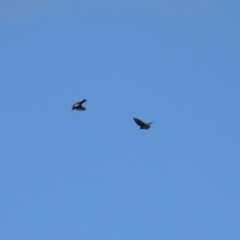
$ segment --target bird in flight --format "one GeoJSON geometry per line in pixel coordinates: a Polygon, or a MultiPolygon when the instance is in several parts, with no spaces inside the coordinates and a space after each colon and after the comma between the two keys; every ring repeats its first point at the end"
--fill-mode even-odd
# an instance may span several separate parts
{"type": "Polygon", "coordinates": [[[81,105],[88,100],[85,99],[81,101],[76,103],[72,106],[72,110],[76,109],[77,110],[86,110],[86,108],[81,105]]]}
{"type": "Polygon", "coordinates": [[[149,129],[151,124],[154,122],[146,123],[145,123],[139,119],[135,118],[133,118],[136,123],[136,124],[140,126],[140,129],[149,129]]]}

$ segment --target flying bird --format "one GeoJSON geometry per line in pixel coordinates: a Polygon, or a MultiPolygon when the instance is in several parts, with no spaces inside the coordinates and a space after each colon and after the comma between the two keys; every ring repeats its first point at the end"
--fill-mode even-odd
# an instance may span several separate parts
{"type": "Polygon", "coordinates": [[[85,99],[80,102],[75,103],[72,107],[72,110],[76,109],[77,110],[86,110],[86,108],[81,105],[88,100],[85,99]]]}
{"type": "Polygon", "coordinates": [[[140,129],[149,129],[151,124],[154,122],[146,123],[145,123],[139,119],[135,118],[133,118],[136,123],[136,124],[140,126],[140,129]]]}

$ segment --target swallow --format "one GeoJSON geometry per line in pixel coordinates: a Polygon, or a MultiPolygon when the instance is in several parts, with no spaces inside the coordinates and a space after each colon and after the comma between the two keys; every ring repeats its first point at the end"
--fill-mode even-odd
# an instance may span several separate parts
{"type": "Polygon", "coordinates": [[[149,129],[151,124],[154,122],[146,123],[145,123],[139,119],[135,118],[133,118],[136,123],[136,124],[140,126],[140,129],[149,129]]]}
{"type": "Polygon", "coordinates": [[[72,110],[76,109],[77,110],[86,110],[86,108],[81,105],[88,100],[85,99],[80,102],[75,103],[72,107],[72,110]]]}

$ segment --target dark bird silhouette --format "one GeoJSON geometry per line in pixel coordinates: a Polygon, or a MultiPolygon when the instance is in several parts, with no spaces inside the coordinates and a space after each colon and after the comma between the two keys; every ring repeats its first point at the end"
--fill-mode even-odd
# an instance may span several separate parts
{"type": "Polygon", "coordinates": [[[136,124],[140,126],[140,129],[149,129],[151,124],[154,122],[146,123],[145,123],[139,119],[135,118],[133,118],[136,123],[136,124]]]}
{"type": "Polygon", "coordinates": [[[86,110],[86,108],[81,105],[88,100],[85,99],[80,102],[75,103],[72,107],[72,110],[76,109],[77,110],[86,110]]]}

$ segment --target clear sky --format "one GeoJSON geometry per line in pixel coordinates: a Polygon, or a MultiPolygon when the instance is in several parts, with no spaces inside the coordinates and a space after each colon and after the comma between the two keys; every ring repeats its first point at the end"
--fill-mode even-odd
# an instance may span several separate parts
{"type": "Polygon", "coordinates": [[[7,240],[173,240],[240,240],[240,65],[240,1],[202,0],[155,0],[55,1],[6,0],[0,2],[0,109],[1,113],[0,128],[0,239],[7,240]],[[140,130],[133,120],[133,116],[148,122],[154,121],[150,130],[140,130]],[[86,98],[86,112],[71,111],[72,104],[86,98]]]}

